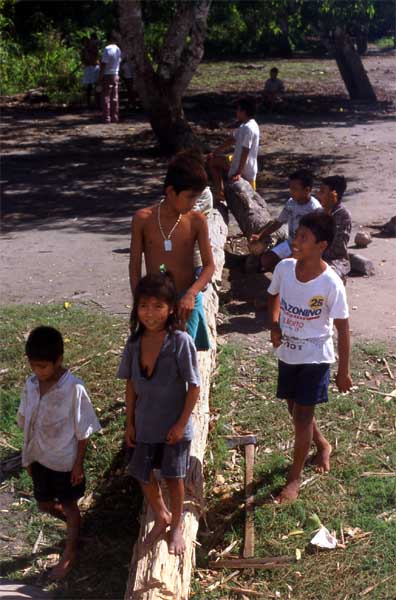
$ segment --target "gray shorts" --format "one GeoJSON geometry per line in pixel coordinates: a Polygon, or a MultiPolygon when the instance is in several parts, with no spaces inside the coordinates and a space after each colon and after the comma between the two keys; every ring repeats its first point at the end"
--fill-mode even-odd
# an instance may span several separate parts
{"type": "Polygon", "coordinates": [[[157,443],[148,443],[138,442],[133,450],[133,454],[128,466],[128,473],[141,482],[146,483],[150,483],[151,472],[155,469],[160,470],[161,478],[178,478],[185,479],[189,465],[190,449],[191,441],[181,441],[175,444],[157,443]]]}

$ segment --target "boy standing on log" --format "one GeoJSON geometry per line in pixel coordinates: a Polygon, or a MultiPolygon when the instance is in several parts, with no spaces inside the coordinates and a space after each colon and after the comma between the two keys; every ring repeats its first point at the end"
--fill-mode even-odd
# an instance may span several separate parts
{"type": "Polygon", "coordinates": [[[223,175],[227,175],[233,181],[237,181],[242,177],[249,182],[253,189],[256,189],[257,161],[260,133],[258,125],[254,119],[255,109],[255,102],[249,98],[243,98],[238,101],[236,115],[238,120],[241,124],[235,131],[233,135],[228,137],[224,144],[220,146],[207,156],[208,165],[213,181],[215,193],[215,200],[219,201],[224,201],[223,175]],[[229,155],[224,155],[223,153],[233,147],[235,146],[234,154],[229,155]]]}
{"type": "Polygon", "coordinates": [[[214,272],[214,264],[209,237],[206,216],[191,209],[207,185],[207,176],[202,162],[195,154],[186,151],[178,154],[169,165],[164,184],[165,198],[158,203],[137,211],[132,220],[130,256],[130,284],[133,295],[142,274],[142,257],[144,256],[147,275],[157,273],[164,267],[174,278],[179,300],[177,317],[181,326],[185,327],[195,342],[197,350],[206,350],[210,347],[201,291],[209,284],[214,272]],[[194,272],[194,249],[197,241],[202,261],[202,270],[196,279],[194,272]]]}
{"type": "Polygon", "coordinates": [[[251,236],[249,242],[257,242],[262,238],[271,234],[278,230],[283,224],[288,223],[288,239],[276,245],[272,250],[265,252],[260,256],[261,272],[271,272],[282,259],[290,257],[292,253],[292,242],[302,216],[320,208],[321,204],[315,197],[311,195],[313,179],[311,174],[308,170],[302,169],[291,174],[289,178],[289,187],[291,195],[285,206],[278,217],[274,221],[270,221],[260,232],[251,236]]]}
{"type": "Polygon", "coordinates": [[[331,245],[334,238],[334,219],[322,211],[316,211],[302,218],[292,243],[293,258],[281,261],[275,269],[269,289],[269,303],[268,308],[271,327],[271,340],[278,358],[278,378],[277,397],[287,400],[289,411],[294,423],[295,437],[293,462],[286,484],[276,501],[281,503],[294,501],[298,496],[303,468],[313,441],[318,451],[312,462],[320,473],[329,472],[331,446],[319,429],[314,416],[316,404],[328,402],[328,388],[330,376],[330,364],[335,361],[333,342],[333,322],[337,330],[339,363],[335,382],[340,392],[348,391],[352,384],[349,368],[350,344],[348,309],[344,285],[340,279],[322,258],[323,252],[331,245]]]}
{"type": "Polygon", "coordinates": [[[334,219],[336,229],[334,240],[330,247],[326,249],[323,255],[323,259],[330,265],[341,278],[345,282],[351,267],[348,255],[348,247],[352,226],[351,214],[342,203],[342,198],[345,192],[347,186],[345,177],[341,176],[330,176],[323,179],[321,183],[318,195],[319,200],[325,212],[331,215],[334,219]]]}

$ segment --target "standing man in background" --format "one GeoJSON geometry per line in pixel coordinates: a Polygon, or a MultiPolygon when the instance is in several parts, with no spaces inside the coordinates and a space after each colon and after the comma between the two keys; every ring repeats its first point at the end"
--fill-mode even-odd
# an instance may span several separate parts
{"type": "Polygon", "coordinates": [[[100,71],[100,81],[102,88],[102,96],[103,116],[105,123],[118,122],[119,118],[118,86],[119,80],[119,72],[121,61],[121,51],[116,43],[115,34],[113,32],[109,38],[109,42],[104,49],[101,60],[100,71]]]}

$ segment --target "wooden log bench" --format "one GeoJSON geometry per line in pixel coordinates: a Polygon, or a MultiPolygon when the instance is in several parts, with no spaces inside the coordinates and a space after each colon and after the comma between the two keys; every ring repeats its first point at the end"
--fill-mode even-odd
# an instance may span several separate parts
{"type": "MultiPolygon", "coordinates": [[[[143,508],[138,540],[134,547],[124,600],[183,600],[188,598],[192,571],[195,563],[195,542],[200,518],[203,508],[203,464],[209,424],[209,403],[210,381],[216,362],[216,318],[219,304],[217,291],[220,287],[224,260],[224,247],[227,235],[227,222],[226,211],[212,210],[208,218],[210,235],[216,268],[213,282],[204,293],[204,304],[211,341],[211,349],[206,352],[199,352],[199,366],[201,378],[201,391],[199,400],[193,414],[194,424],[194,437],[191,448],[191,465],[186,481],[186,494],[183,533],[186,544],[186,550],[182,557],[169,555],[166,540],[161,538],[146,555],[142,550],[142,543],[153,524],[153,515],[146,503],[143,508]]],[[[167,491],[163,489],[164,496],[167,500],[167,491]]]]}

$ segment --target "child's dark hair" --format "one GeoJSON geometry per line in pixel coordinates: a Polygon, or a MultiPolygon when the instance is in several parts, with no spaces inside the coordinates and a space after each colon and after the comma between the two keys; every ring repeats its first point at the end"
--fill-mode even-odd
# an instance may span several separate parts
{"type": "Polygon", "coordinates": [[[42,361],[48,361],[54,363],[64,354],[64,348],[63,339],[61,333],[53,327],[47,326],[39,326],[31,331],[26,342],[25,349],[26,354],[29,360],[42,361]]]}
{"type": "Polygon", "coordinates": [[[334,218],[330,215],[321,210],[316,210],[316,211],[309,213],[301,218],[299,222],[299,226],[303,226],[310,230],[315,237],[317,243],[323,241],[327,242],[328,247],[330,247],[333,241],[335,234],[335,225],[334,218]]]}
{"type": "Polygon", "coordinates": [[[169,271],[146,275],[140,280],[136,288],[134,296],[134,302],[130,320],[131,335],[135,338],[139,337],[144,332],[144,327],[138,318],[138,307],[142,298],[154,297],[162,300],[168,304],[173,311],[169,315],[168,319],[166,323],[166,327],[171,333],[176,327],[176,319],[177,291],[173,277],[169,271]]]}
{"type": "Polygon", "coordinates": [[[347,188],[347,183],[344,176],[334,175],[336,176],[329,176],[322,179],[322,183],[330,188],[331,191],[335,191],[339,202],[342,198],[347,188]]]}
{"type": "Polygon", "coordinates": [[[250,97],[243,97],[238,100],[237,104],[237,108],[245,112],[248,117],[254,117],[254,116],[256,112],[256,103],[254,99],[250,97]]]}
{"type": "Polygon", "coordinates": [[[303,187],[306,188],[312,188],[313,182],[313,176],[312,172],[307,169],[301,169],[299,170],[294,172],[289,176],[289,180],[292,181],[292,180],[296,180],[300,181],[303,187]]]}
{"type": "Polygon", "coordinates": [[[177,194],[185,190],[192,190],[201,194],[208,184],[208,178],[206,173],[202,156],[195,150],[186,150],[176,154],[169,164],[164,184],[164,192],[168,186],[172,186],[177,194]]]}

